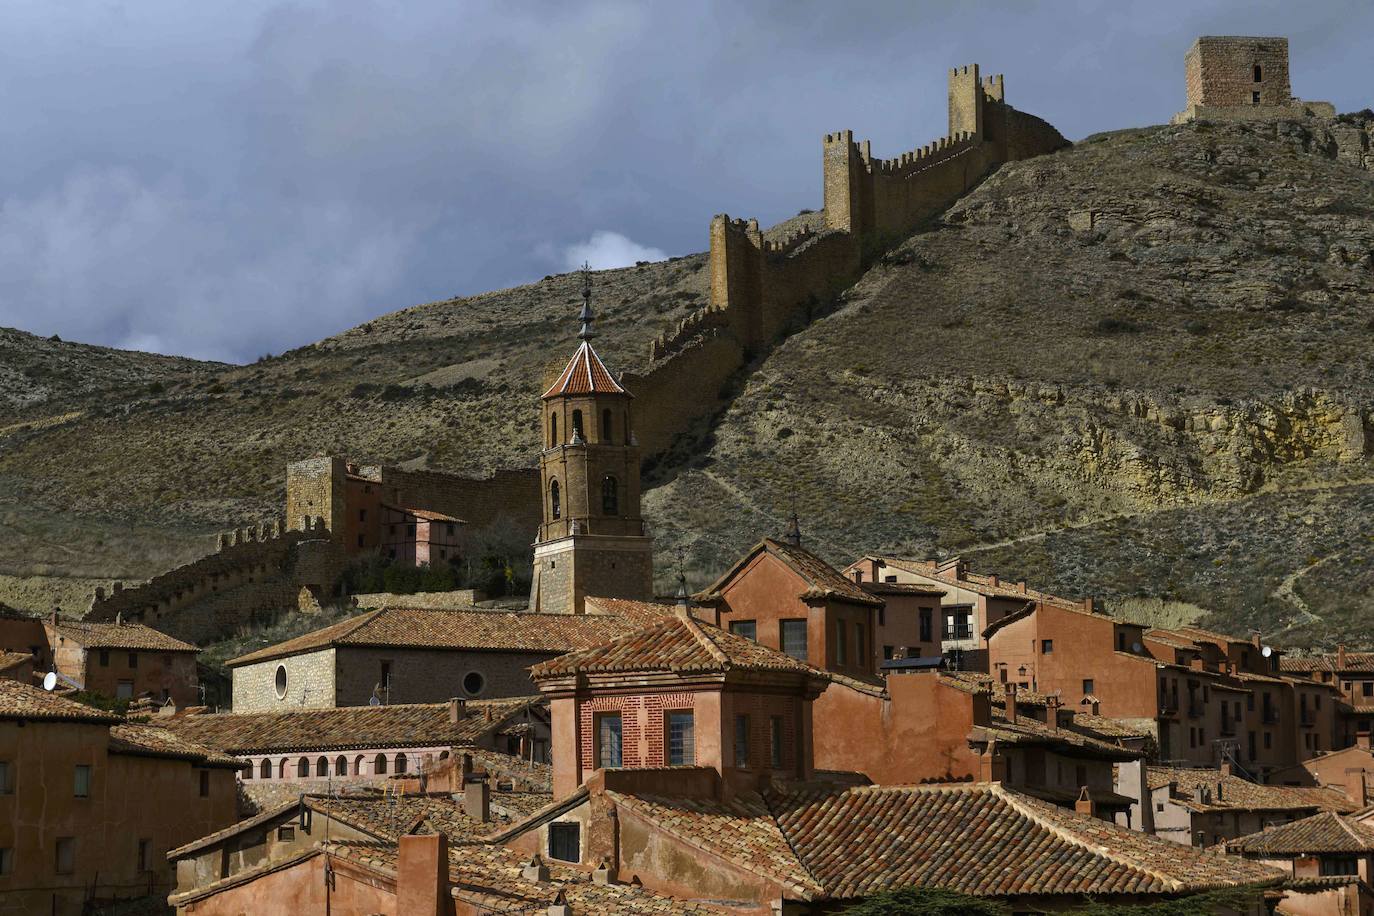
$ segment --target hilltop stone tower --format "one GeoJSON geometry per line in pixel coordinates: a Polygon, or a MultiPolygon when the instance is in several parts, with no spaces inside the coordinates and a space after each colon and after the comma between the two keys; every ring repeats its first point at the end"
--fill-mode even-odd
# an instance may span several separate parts
{"type": "Polygon", "coordinates": [[[586,596],[649,599],[653,597],[652,543],[641,516],[640,452],[632,424],[631,395],[610,372],[592,347],[594,317],[590,305],[590,279],[584,268],[580,344],[562,372],[541,397],[543,444],[539,460],[544,510],[535,547],[530,609],[535,612],[582,614],[586,596]]]}
{"type": "Polygon", "coordinates": [[[1302,117],[1334,117],[1334,106],[1327,102],[1312,102],[1294,98],[1291,91],[1288,38],[1280,37],[1204,36],[1196,40],[1185,56],[1186,98],[1187,108],[1172,118],[1175,124],[1197,119],[1214,120],[1263,120],[1302,117]]]}

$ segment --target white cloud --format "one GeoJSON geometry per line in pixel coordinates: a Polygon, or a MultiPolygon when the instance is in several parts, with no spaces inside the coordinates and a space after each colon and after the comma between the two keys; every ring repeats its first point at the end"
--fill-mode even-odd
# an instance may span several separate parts
{"type": "Polygon", "coordinates": [[[585,262],[593,270],[604,270],[632,266],[641,261],[664,261],[668,256],[663,250],[642,245],[617,232],[602,230],[593,233],[588,240],[568,246],[563,250],[561,261],[566,270],[578,270],[585,262]]]}

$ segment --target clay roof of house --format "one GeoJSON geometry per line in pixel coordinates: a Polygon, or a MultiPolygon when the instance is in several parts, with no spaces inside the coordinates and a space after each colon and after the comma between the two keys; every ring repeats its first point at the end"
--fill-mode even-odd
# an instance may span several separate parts
{"type": "Polygon", "coordinates": [[[849,579],[816,555],[801,547],[766,537],[757,544],[701,594],[702,599],[718,598],[727,584],[759,553],[764,552],[776,557],[800,576],[808,586],[800,596],[806,598],[835,598],[865,605],[882,605],[882,600],[871,595],[859,584],[849,579]]]}
{"type": "Polygon", "coordinates": [[[159,721],[163,727],[184,738],[233,755],[403,747],[471,745],[510,720],[521,717],[545,703],[541,697],[465,701],[458,724],[450,723],[449,703],[340,707],[244,713],[229,713],[171,717],[159,721]]]}
{"type": "Polygon", "coordinates": [[[630,812],[658,824],[707,855],[727,858],[746,868],[761,868],[794,888],[799,899],[847,899],[903,887],[941,888],[979,896],[1029,896],[1173,893],[1278,881],[1282,873],[1262,865],[1188,847],[1060,808],[992,783],[916,786],[870,786],[842,790],[806,789],[789,794],[770,794],[756,803],[743,793],[727,804],[607,793],[630,812]]]}
{"type": "Polygon", "coordinates": [[[588,341],[583,341],[557,379],[540,397],[546,399],[558,396],[596,394],[610,394],[629,395],[628,391],[621,386],[604,364],[588,341]]]}
{"type": "Polygon", "coordinates": [[[465,523],[463,519],[443,513],[431,510],[403,507],[384,502],[380,504],[385,508],[401,513],[407,514],[422,520],[457,523],[465,523]]]}
{"type": "Polygon", "coordinates": [[[1374,652],[1359,652],[1347,651],[1344,667],[1338,667],[1338,654],[1332,653],[1320,655],[1293,657],[1284,656],[1280,660],[1280,670],[1298,673],[1310,673],[1316,671],[1374,672],[1374,652]]]}
{"type": "Polygon", "coordinates": [[[298,796],[288,801],[266,809],[250,817],[200,837],[182,846],[170,850],[165,856],[171,861],[212,846],[220,840],[253,828],[272,820],[281,815],[290,813],[298,809],[301,803],[298,796]]]}
{"type": "Polygon", "coordinates": [[[1053,729],[1049,724],[1021,715],[1014,723],[1001,714],[994,713],[990,725],[975,727],[974,731],[985,739],[1011,745],[1049,746],[1074,756],[1105,757],[1112,760],[1125,761],[1141,758],[1145,752],[1126,748],[1116,741],[1081,732],[1066,724],[1053,729]]]}
{"type": "Polygon", "coordinates": [[[936,575],[940,564],[934,561],[885,556],[872,556],[862,558],[882,561],[887,565],[918,575],[929,576],[938,580],[985,596],[1005,598],[1020,598],[1074,608],[1082,609],[1080,602],[1027,587],[1024,592],[1016,584],[1008,585],[1000,581],[994,585],[990,576],[965,571],[964,577],[956,580],[952,576],[936,575]]]}
{"type": "MultiPolygon", "coordinates": [[[[522,793],[543,796],[540,806],[548,803],[552,784],[552,767],[548,764],[527,760],[518,756],[476,747],[464,747],[461,752],[433,761],[419,771],[432,777],[449,771],[461,765],[461,756],[465,754],[472,759],[475,771],[483,771],[501,781],[509,779],[519,781],[523,785],[538,791],[522,793]]],[[[390,780],[413,779],[415,773],[390,775],[390,780]]]]}
{"type": "Polygon", "coordinates": [[[1289,811],[1306,809],[1322,811],[1350,812],[1356,808],[1341,790],[1323,787],[1299,787],[1257,784],[1235,775],[1228,776],[1215,769],[1149,766],[1145,775],[1149,789],[1158,789],[1173,783],[1177,784],[1178,793],[1173,800],[1189,810],[1204,812],[1248,810],[1259,811],[1289,811]],[[1206,789],[1211,795],[1205,803],[1195,796],[1197,789],[1206,789]],[[1219,798],[1217,792],[1218,784],[1222,789],[1219,798]]]}
{"type": "Polygon", "coordinates": [[[1352,853],[1374,853],[1374,826],[1330,811],[1325,811],[1315,815],[1235,839],[1225,843],[1228,851],[1258,856],[1352,853]]]}
{"type": "Polygon", "coordinates": [[[473,610],[451,610],[393,607],[383,607],[226,662],[230,668],[333,647],[347,646],[539,653],[557,654],[601,644],[638,628],[639,620],[611,615],[540,614],[473,610]]]}
{"type": "Polygon", "coordinates": [[[870,594],[879,595],[893,595],[902,594],[932,597],[941,597],[947,594],[947,590],[917,583],[862,582],[857,583],[863,591],[870,594]]]}
{"type": "MultiPolygon", "coordinates": [[[[395,841],[407,834],[444,834],[451,844],[476,844],[506,824],[507,820],[494,817],[492,821],[484,822],[465,815],[460,798],[456,801],[450,793],[395,795],[370,793],[358,795],[305,795],[304,802],[312,809],[364,832],[377,839],[395,841]]],[[[494,801],[501,793],[493,793],[491,797],[494,801]]]]}
{"type": "Polygon", "coordinates": [[[690,616],[676,614],[651,626],[593,648],[573,652],[532,666],[531,671],[535,680],[574,674],[629,673],[655,671],[682,673],[702,673],[738,670],[747,671],[790,672],[825,679],[824,673],[799,660],[690,616]]]}
{"type": "Polygon", "coordinates": [[[605,597],[588,595],[585,600],[588,615],[602,614],[621,617],[634,623],[646,626],[659,621],[675,612],[675,604],[664,602],[605,597]]]}
{"type": "MultiPolygon", "coordinates": [[[[722,910],[711,905],[667,897],[630,884],[596,884],[589,880],[586,872],[544,857],[550,880],[537,882],[522,878],[522,869],[530,857],[498,845],[476,845],[451,848],[449,855],[451,895],[482,912],[544,914],[560,895],[573,913],[624,916],[719,916],[722,910]]],[[[327,853],[373,869],[390,877],[396,874],[399,851],[395,843],[362,843],[352,841],[324,843],[327,853]]]]}
{"type": "Polygon", "coordinates": [[[169,757],[175,760],[186,760],[199,766],[210,767],[222,767],[233,770],[240,770],[248,765],[236,757],[232,757],[206,745],[187,740],[169,729],[137,722],[125,722],[110,726],[110,754],[126,754],[133,757],[169,757]]]}
{"type": "Polygon", "coordinates": [[[1150,628],[1145,631],[1144,638],[1153,641],[1178,649],[1197,651],[1199,647],[1193,640],[1186,639],[1171,631],[1157,628],[1150,628]]]}
{"type": "Polygon", "coordinates": [[[17,652],[5,651],[0,653],[0,672],[4,672],[20,666],[26,663],[31,663],[35,660],[30,653],[24,652],[17,652]]]}
{"type": "Polygon", "coordinates": [[[198,647],[136,622],[102,622],[59,619],[55,625],[50,624],[58,636],[71,641],[87,649],[119,649],[170,652],[201,652],[198,647]]]}
{"type": "Polygon", "coordinates": [[[123,721],[118,715],[61,697],[31,685],[7,678],[0,678],[0,720],[47,721],[67,721],[93,723],[117,723],[123,721]]]}

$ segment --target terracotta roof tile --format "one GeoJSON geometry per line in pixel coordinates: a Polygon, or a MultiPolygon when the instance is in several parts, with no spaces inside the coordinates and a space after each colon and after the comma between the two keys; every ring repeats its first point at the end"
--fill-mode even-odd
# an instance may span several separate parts
{"type": "Polygon", "coordinates": [[[122,623],[66,620],[61,620],[53,627],[58,635],[88,649],[101,648],[159,651],[166,652],[200,652],[197,647],[139,623],[127,622],[122,623]]]}
{"type": "Polygon", "coordinates": [[[576,615],[387,607],[371,611],[307,634],[230,660],[226,665],[234,667],[337,646],[374,646],[402,648],[524,652],[557,654],[598,645],[638,628],[638,620],[612,615],[576,615]]]}
{"type": "MultiPolygon", "coordinates": [[[[355,796],[349,795],[334,796],[311,794],[305,796],[304,801],[313,810],[356,828],[378,839],[394,841],[407,834],[444,834],[451,844],[461,845],[481,842],[485,837],[506,825],[507,821],[500,819],[485,822],[471,818],[464,813],[461,800],[456,800],[449,794],[384,795],[378,793],[355,796]]],[[[500,797],[500,793],[492,793],[493,803],[500,797]]]]}
{"type": "Polygon", "coordinates": [[[917,575],[928,576],[950,586],[956,586],[980,594],[992,597],[1017,598],[1051,604],[1090,613],[1083,610],[1080,602],[1031,588],[1022,591],[1017,587],[999,583],[994,585],[990,576],[967,572],[959,579],[936,574],[939,564],[931,561],[883,556],[877,556],[870,559],[881,560],[886,564],[917,575]]]}
{"type": "Polygon", "coordinates": [[[853,582],[823,560],[804,548],[767,537],[753,548],[713,584],[701,594],[704,599],[717,598],[728,583],[760,552],[766,552],[778,558],[802,578],[808,584],[801,597],[837,598],[865,605],[882,605],[884,601],[869,594],[859,583],[853,582]]]}
{"type": "Polygon", "coordinates": [[[186,760],[202,766],[242,769],[245,765],[243,761],[210,747],[187,740],[168,729],[153,725],[137,723],[123,723],[110,727],[109,752],[138,756],[166,757],[186,760]]]}
{"type": "Polygon", "coordinates": [[[245,713],[205,714],[167,718],[162,727],[186,739],[235,755],[305,751],[330,751],[386,747],[457,746],[471,745],[506,722],[544,705],[541,696],[493,700],[467,701],[458,724],[450,723],[449,704],[401,704],[385,706],[365,706],[245,713]]]}
{"type": "Polygon", "coordinates": [[[30,653],[24,652],[15,652],[5,651],[0,653],[0,672],[5,672],[23,665],[27,663],[34,663],[34,658],[30,653]]]}
{"type": "Polygon", "coordinates": [[[1331,812],[1323,812],[1312,816],[1232,840],[1225,845],[1228,851],[1258,856],[1280,856],[1331,853],[1374,853],[1374,826],[1331,812]]]}
{"type": "Polygon", "coordinates": [[[17,720],[32,720],[77,721],[93,723],[117,723],[123,720],[117,715],[61,697],[28,684],[5,678],[0,678],[0,719],[17,720]]]}
{"type": "Polygon", "coordinates": [[[541,396],[545,399],[560,396],[598,393],[628,395],[627,391],[617,382],[588,341],[583,341],[559,377],[541,396]]]}
{"type": "Polygon", "coordinates": [[[1187,809],[1198,811],[1288,811],[1301,810],[1350,812],[1356,807],[1342,791],[1323,787],[1299,787],[1257,784],[1235,775],[1228,776],[1215,769],[1149,766],[1145,775],[1149,789],[1158,789],[1173,783],[1177,784],[1178,794],[1173,800],[1187,809]],[[1204,802],[1196,797],[1197,790],[1207,789],[1209,801],[1204,802]]]}
{"type": "Polygon", "coordinates": [[[792,672],[824,679],[826,675],[807,664],[749,639],[732,634],[695,618],[675,614],[654,625],[596,647],[567,654],[533,666],[530,671],[536,680],[578,673],[617,673],[651,671],[669,671],[681,673],[700,673],[736,670],[792,672]]]}

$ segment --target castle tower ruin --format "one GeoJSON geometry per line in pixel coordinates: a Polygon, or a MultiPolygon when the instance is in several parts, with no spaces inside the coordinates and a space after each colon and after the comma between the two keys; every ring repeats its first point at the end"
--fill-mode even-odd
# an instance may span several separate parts
{"type": "Polygon", "coordinates": [[[545,613],[583,614],[586,596],[649,599],[653,597],[652,543],[641,516],[640,452],[632,426],[631,395],[611,374],[593,348],[589,280],[584,276],[581,344],[557,379],[542,395],[542,449],[539,462],[543,497],[543,515],[535,548],[530,610],[545,613]]]}
{"type": "Polygon", "coordinates": [[[1174,116],[1173,123],[1184,123],[1195,119],[1218,120],[1264,120],[1300,117],[1334,117],[1334,107],[1328,102],[1309,102],[1294,98],[1291,89],[1288,39],[1281,37],[1205,36],[1198,38],[1185,55],[1186,109],[1174,116]]]}

